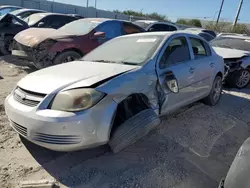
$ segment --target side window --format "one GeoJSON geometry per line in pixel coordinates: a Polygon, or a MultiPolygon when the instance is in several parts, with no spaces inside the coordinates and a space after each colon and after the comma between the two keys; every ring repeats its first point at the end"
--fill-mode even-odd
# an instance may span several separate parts
{"type": "Polygon", "coordinates": [[[169,25],[169,31],[176,31],[178,29],[176,27],[169,25]]]}
{"type": "Polygon", "coordinates": [[[177,37],[171,41],[165,51],[160,60],[160,68],[164,68],[168,66],[187,61],[191,59],[190,56],[189,50],[186,38],[184,37],[177,37]]]}
{"type": "Polygon", "coordinates": [[[203,41],[199,39],[193,38],[190,37],[190,40],[192,47],[195,58],[196,59],[206,56],[210,55],[207,52],[203,41]]]}
{"type": "Polygon", "coordinates": [[[129,23],[123,22],[123,26],[125,34],[127,34],[140,33],[141,31],[142,30],[138,27],[134,25],[129,23]]]}
{"type": "Polygon", "coordinates": [[[97,33],[98,32],[104,32],[107,39],[111,39],[122,35],[122,30],[120,22],[116,22],[112,21],[113,22],[106,22],[100,25],[95,29],[97,33]]]}
{"type": "Polygon", "coordinates": [[[210,41],[214,39],[214,37],[208,34],[204,33],[202,33],[198,34],[206,40],[206,41],[210,41]]]}
{"type": "Polygon", "coordinates": [[[148,30],[152,32],[163,31],[170,31],[169,25],[163,24],[155,24],[148,30]]]}
{"type": "Polygon", "coordinates": [[[59,28],[65,25],[66,23],[64,19],[65,19],[65,16],[56,15],[54,16],[48,16],[45,20],[45,27],[50,28],[58,29],[59,28]]]}

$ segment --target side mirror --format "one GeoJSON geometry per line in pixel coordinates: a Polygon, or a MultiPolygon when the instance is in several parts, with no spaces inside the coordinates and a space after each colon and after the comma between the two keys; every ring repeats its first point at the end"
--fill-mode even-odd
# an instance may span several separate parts
{"type": "Polygon", "coordinates": [[[105,32],[95,32],[92,37],[92,38],[97,39],[104,39],[106,37],[105,32]]]}
{"type": "Polygon", "coordinates": [[[174,93],[178,93],[179,91],[178,82],[176,78],[175,77],[172,72],[171,72],[167,73],[167,74],[165,78],[165,82],[169,90],[174,93]]]}
{"type": "Polygon", "coordinates": [[[38,22],[38,27],[44,27],[45,25],[45,23],[44,22],[40,22],[39,24],[38,22]]]}

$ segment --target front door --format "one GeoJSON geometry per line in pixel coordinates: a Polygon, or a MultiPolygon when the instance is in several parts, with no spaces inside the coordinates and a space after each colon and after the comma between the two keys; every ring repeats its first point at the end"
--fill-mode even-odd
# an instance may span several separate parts
{"type": "Polygon", "coordinates": [[[160,106],[161,106],[161,114],[165,114],[175,110],[180,107],[188,104],[191,100],[194,93],[193,88],[193,73],[188,63],[191,61],[191,54],[188,45],[187,38],[184,36],[176,36],[169,39],[161,52],[160,57],[157,64],[157,73],[158,75],[160,88],[163,95],[160,106]],[[171,83],[173,87],[177,84],[178,88],[178,91],[172,91],[169,86],[169,78],[176,79],[177,83],[176,83],[175,83],[171,83]]]}

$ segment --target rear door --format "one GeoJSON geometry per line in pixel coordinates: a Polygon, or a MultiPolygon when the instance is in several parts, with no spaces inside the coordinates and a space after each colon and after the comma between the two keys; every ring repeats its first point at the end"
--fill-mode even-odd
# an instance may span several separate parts
{"type": "Polygon", "coordinates": [[[190,66],[193,72],[194,85],[195,93],[195,98],[199,98],[209,93],[211,84],[213,81],[213,77],[215,69],[214,66],[213,58],[211,55],[211,51],[209,46],[205,41],[198,38],[199,37],[191,36],[193,37],[188,37],[190,42],[191,47],[192,57],[193,60],[188,63],[190,66]]]}
{"type": "Polygon", "coordinates": [[[189,62],[192,61],[187,39],[185,36],[179,34],[176,36],[169,39],[168,40],[162,50],[157,63],[157,72],[161,89],[164,100],[161,101],[161,114],[165,114],[174,110],[191,102],[192,100],[192,95],[195,93],[192,89],[193,85],[192,80],[192,73],[190,73],[190,69],[189,62]],[[176,94],[170,90],[167,82],[169,77],[175,78],[177,81],[177,85],[179,90],[176,94]]]}

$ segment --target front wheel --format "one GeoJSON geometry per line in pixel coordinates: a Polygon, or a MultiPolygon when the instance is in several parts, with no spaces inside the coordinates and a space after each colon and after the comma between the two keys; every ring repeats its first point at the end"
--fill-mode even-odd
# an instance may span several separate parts
{"type": "Polygon", "coordinates": [[[213,83],[212,88],[209,95],[204,99],[204,103],[208,105],[212,106],[216,105],[219,101],[221,96],[222,86],[222,80],[221,76],[216,76],[213,83]]]}
{"type": "Polygon", "coordinates": [[[65,51],[67,52],[63,52],[59,54],[58,54],[54,60],[54,63],[52,64],[56,65],[69,62],[74,61],[81,58],[81,55],[75,51],[65,51]]]}
{"type": "Polygon", "coordinates": [[[240,89],[244,88],[249,84],[250,80],[250,70],[246,69],[242,70],[237,75],[234,81],[235,82],[235,86],[240,89]]]}
{"type": "Polygon", "coordinates": [[[11,54],[11,47],[13,40],[13,36],[5,36],[3,42],[0,46],[0,50],[3,55],[7,55],[11,54]]]}

